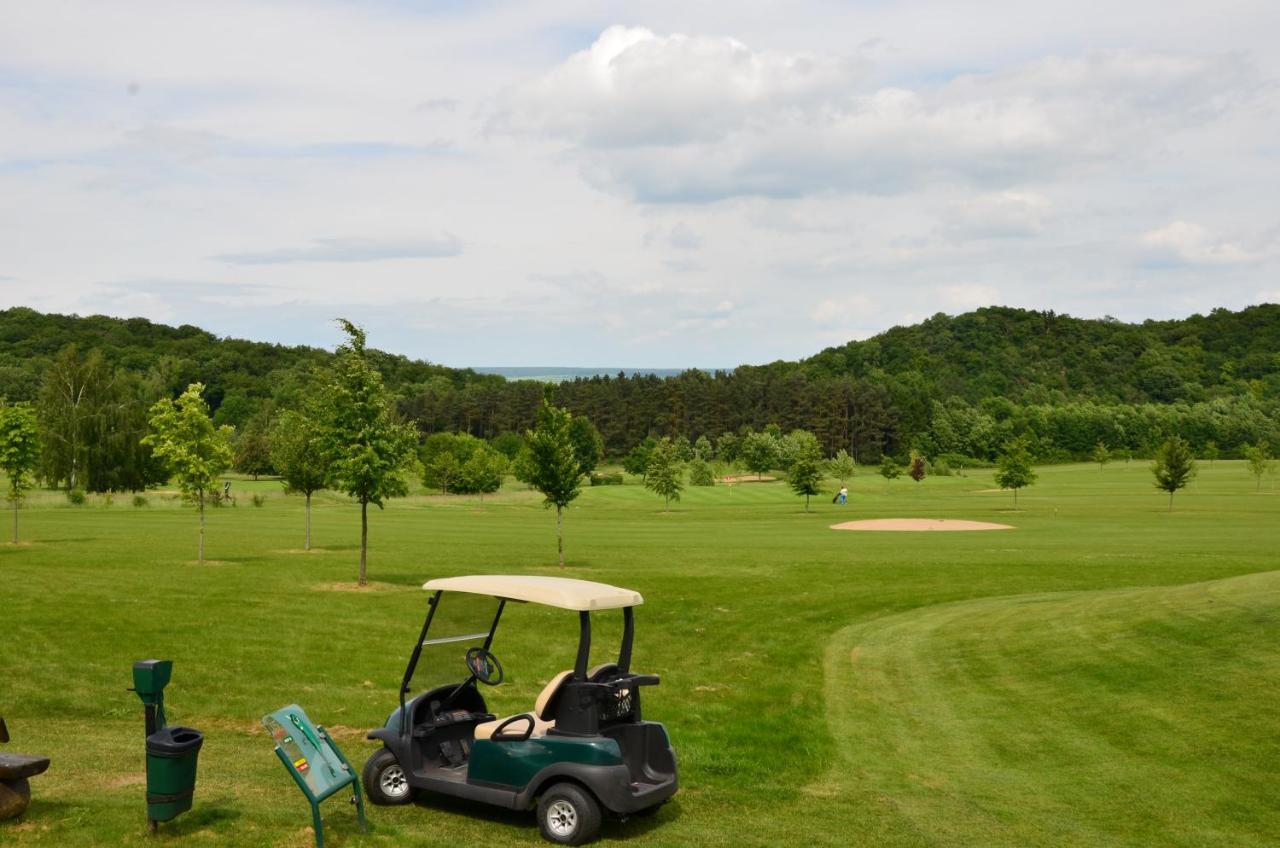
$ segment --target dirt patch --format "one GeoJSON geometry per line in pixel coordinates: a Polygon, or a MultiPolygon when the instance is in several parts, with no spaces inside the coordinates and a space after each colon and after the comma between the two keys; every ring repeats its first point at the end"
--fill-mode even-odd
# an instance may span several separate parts
{"type": "Polygon", "coordinates": [[[398,585],[371,581],[363,587],[354,582],[343,582],[319,584],[312,588],[316,591],[343,592],[374,592],[397,591],[406,591],[412,588],[398,585]]]}
{"type": "Polygon", "coordinates": [[[947,519],[874,519],[868,520],[853,521],[832,525],[831,529],[841,530],[906,532],[921,531],[969,531],[1015,529],[1010,525],[963,520],[947,519]]]}
{"type": "Polygon", "coordinates": [[[747,476],[728,476],[719,478],[720,482],[729,483],[743,483],[770,482],[777,481],[776,477],[765,475],[761,476],[749,475],[747,476]]]}

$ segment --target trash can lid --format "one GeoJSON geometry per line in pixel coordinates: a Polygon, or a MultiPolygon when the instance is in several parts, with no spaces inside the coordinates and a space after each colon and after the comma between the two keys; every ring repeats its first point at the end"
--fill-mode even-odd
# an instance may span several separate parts
{"type": "Polygon", "coordinates": [[[146,738],[146,753],[162,756],[178,756],[190,754],[199,750],[203,742],[203,734],[199,731],[185,726],[168,726],[157,731],[146,738]]]}

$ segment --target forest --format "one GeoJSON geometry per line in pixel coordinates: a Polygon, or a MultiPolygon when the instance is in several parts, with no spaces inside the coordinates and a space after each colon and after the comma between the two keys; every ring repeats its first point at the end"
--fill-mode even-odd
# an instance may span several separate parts
{"type": "MultiPolygon", "coordinates": [[[[551,386],[552,402],[595,424],[607,456],[620,458],[646,440],[666,436],[691,442],[764,430],[812,432],[828,457],[846,449],[860,464],[917,454],[968,464],[991,462],[1012,438],[1023,438],[1038,462],[1085,459],[1102,446],[1117,455],[1145,456],[1170,435],[1180,435],[1199,453],[1236,457],[1247,444],[1280,444],[1280,306],[1269,304],[1182,319],[1134,324],[998,306],[929,320],[826,350],[802,361],[740,366],[730,371],[686,371],[672,378],[643,375],[576,379],[551,386]]],[[[145,320],[55,315],[14,307],[0,312],[0,399],[35,404],[42,420],[42,477],[51,484],[70,485],[70,468],[80,469],[88,490],[137,489],[157,473],[145,446],[146,412],[157,399],[177,397],[189,383],[201,382],[216,424],[236,427],[240,455],[260,458],[254,470],[267,471],[265,446],[256,450],[281,412],[299,407],[314,390],[318,373],[332,364],[333,352],[220,337],[192,326],[170,327],[145,320]]],[[[433,433],[461,433],[489,441],[533,428],[546,387],[369,350],[402,420],[415,426],[423,443],[433,433]]]]}

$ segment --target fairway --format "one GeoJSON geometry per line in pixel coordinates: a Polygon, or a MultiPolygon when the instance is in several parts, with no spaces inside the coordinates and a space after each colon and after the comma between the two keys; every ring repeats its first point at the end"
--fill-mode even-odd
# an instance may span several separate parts
{"type": "MultiPolygon", "coordinates": [[[[473,573],[563,574],[637,589],[647,600],[637,613],[634,669],[661,675],[661,685],[645,693],[645,716],[667,723],[680,763],[681,791],[655,818],[605,825],[604,843],[673,846],[783,845],[954,846],[1262,846],[1280,832],[1277,724],[1280,720],[1280,496],[1270,478],[1258,493],[1240,461],[1206,463],[1169,512],[1145,462],[1044,467],[1018,500],[994,489],[991,472],[890,483],[861,467],[844,508],[815,497],[809,513],[783,482],[687,489],[670,511],[639,484],[586,488],[564,517],[568,569],[555,567],[555,516],[519,486],[484,499],[419,494],[370,512],[369,591],[354,591],[360,512],[345,497],[318,495],[313,513],[314,553],[302,553],[303,505],[272,482],[236,481],[240,506],[208,511],[207,564],[195,565],[196,513],[152,492],[148,507],[132,507],[127,495],[74,508],[53,493],[35,493],[21,516],[22,545],[0,545],[0,705],[19,751],[52,755],[51,770],[32,781],[33,803],[22,823],[0,823],[0,844],[6,846],[165,845],[310,846],[308,809],[274,756],[260,716],[295,700],[360,764],[377,748],[363,733],[384,723],[422,620],[428,578],[473,573]],[[131,663],[149,656],[173,659],[168,718],[206,732],[194,808],[150,838],[145,829],[142,709],[129,687],[131,663]],[[830,525],[853,520],[912,517],[1008,524],[1002,532],[836,533],[830,525]],[[267,493],[263,508],[250,506],[249,492],[267,493]]],[[[447,801],[369,810],[372,833],[358,837],[353,810],[336,798],[325,804],[329,845],[539,845],[534,817],[447,801]]],[[[545,680],[573,663],[576,619],[523,605],[510,611],[494,645],[509,682],[485,693],[498,715],[526,711],[545,680]]]]}

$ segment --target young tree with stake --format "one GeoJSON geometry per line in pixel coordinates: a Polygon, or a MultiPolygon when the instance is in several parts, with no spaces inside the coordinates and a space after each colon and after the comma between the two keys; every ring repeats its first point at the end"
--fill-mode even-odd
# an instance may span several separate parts
{"type": "Polygon", "coordinates": [[[827,463],[828,473],[840,482],[842,487],[847,486],[847,481],[855,476],[856,465],[853,459],[846,450],[842,449],[827,463]]]}
{"type": "Polygon", "coordinates": [[[305,499],[305,550],[311,550],[311,506],[312,494],[328,486],[330,476],[331,456],[325,428],[316,416],[293,410],[286,410],[277,420],[271,432],[270,447],[272,464],[280,475],[286,493],[303,495],[305,499]]]}
{"type": "Polygon", "coordinates": [[[664,498],[664,512],[669,510],[669,504],[671,500],[679,501],[684,486],[683,481],[684,464],[679,460],[679,448],[671,439],[664,437],[657,444],[651,454],[644,486],[664,498]]]}
{"type": "MultiPolygon", "coordinates": [[[[820,448],[816,439],[794,438],[788,482],[793,492],[798,496],[803,495],[805,499],[805,511],[808,512],[810,497],[819,493],[823,474],[820,448]]],[[[806,436],[812,436],[806,432],[806,436]]]]}
{"type": "Polygon", "coordinates": [[[391,414],[391,399],[384,386],[382,377],[368,357],[365,331],[346,319],[337,319],[349,340],[338,348],[332,377],[325,396],[326,433],[332,460],[333,479],[337,487],[359,502],[361,509],[361,536],[358,584],[363,587],[367,582],[368,505],[372,503],[381,509],[385,499],[406,495],[408,491],[402,473],[416,446],[416,434],[410,426],[396,422],[391,414]]]}
{"type": "Polygon", "coordinates": [[[231,467],[233,456],[231,443],[233,428],[229,426],[216,427],[210,418],[208,404],[203,400],[204,384],[191,383],[177,400],[165,398],[153,404],[149,417],[151,431],[141,442],[152,447],[153,454],[176,479],[183,494],[195,502],[199,516],[198,563],[204,561],[205,518],[204,513],[206,491],[215,485],[218,477],[231,467]]]}
{"type": "Polygon", "coordinates": [[[1019,438],[1011,441],[1005,445],[1004,451],[997,461],[997,468],[994,478],[997,485],[1004,489],[1012,489],[1014,497],[1014,509],[1017,509],[1018,491],[1022,488],[1033,484],[1038,477],[1032,467],[1032,459],[1026,438],[1019,438]]]}
{"type": "Polygon", "coordinates": [[[1172,511],[1173,499],[1175,492],[1186,486],[1196,473],[1196,464],[1186,441],[1177,436],[1172,436],[1161,445],[1156,451],[1152,467],[1156,487],[1169,493],[1169,511],[1172,511]]]}
{"type": "Polygon", "coordinates": [[[891,481],[901,476],[902,468],[888,454],[884,454],[881,459],[878,472],[886,481],[886,490],[887,492],[891,481]]]}
{"type": "Polygon", "coordinates": [[[1256,477],[1257,489],[1260,492],[1262,479],[1270,470],[1272,466],[1272,458],[1269,444],[1265,441],[1260,441],[1256,446],[1245,445],[1242,449],[1250,474],[1256,477]]]}
{"type": "Polygon", "coordinates": [[[39,459],[39,437],[34,410],[27,404],[10,405],[0,401],[0,470],[4,470],[8,483],[7,497],[13,510],[13,544],[18,544],[18,506],[34,483],[34,471],[39,459]]]}
{"type": "Polygon", "coordinates": [[[1093,461],[1099,465],[1101,471],[1111,459],[1111,453],[1106,444],[1100,441],[1096,445],[1091,456],[1093,461]]]}
{"type": "Polygon", "coordinates": [[[534,430],[526,431],[524,448],[516,464],[516,477],[544,495],[545,508],[556,507],[559,566],[564,568],[563,511],[580,493],[581,467],[574,451],[571,431],[572,417],[569,411],[553,406],[545,397],[534,430]]]}

